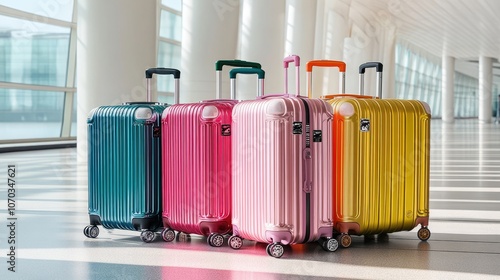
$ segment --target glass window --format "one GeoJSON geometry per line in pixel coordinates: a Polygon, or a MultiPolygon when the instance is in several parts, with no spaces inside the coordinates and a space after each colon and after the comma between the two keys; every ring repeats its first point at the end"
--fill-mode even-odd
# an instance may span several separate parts
{"type": "Polygon", "coordinates": [[[0,81],[28,84],[58,86],[65,86],[66,82],[70,29],[12,18],[0,15],[0,49],[0,81]]]}
{"type": "Polygon", "coordinates": [[[76,137],[77,135],[77,94],[75,93],[73,98],[73,107],[71,119],[71,129],[70,136],[72,137],[76,137]]]}
{"type": "MultiPolygon", "coordinates": [[[[161,11],[159,34],[160,39],[158,47],[158,66],[163,67],[175,68],[180,69],[181,51],[182,27],[182,19],[180,12],[182,9],[182,0],[162,0],[163,9],[161,11]]],[[[173,103],[174,82],[171,76],[157,76],[158,99],[160,102],[173,103]]]]}
{"type": "Polygon", "coordinates": [[[176,41],[180,41],[182,32],[181,26],[182,24],[181,20],[181,16],[175,14],[165,10],[161,10],[160,32],[160,37],[165,37],[163,38],[171,39],[176,41]]]}
{"type": "Polygon", "coordinates": [[[73,8],[73,0],[49,0],[27,1],[23,0],[19,1],[7,0],[0,0],[0,5],[1,5],[30,13],[61,20],[71,22],[72,18],[73,8]]]}
{"type": "Polygon", "coordinates": [[[47,138],[60,137],[62,119],[63,115],[64,97],[64,92],[55,92],[9,89],[0,88],[0,131],[3,131],[0,135],[0,140],[40,138],[47,138]]]}
{"type": "Polygon", "coordinates": [[[182,11],[182,0],[162,0],[162,5],[166,6],[170,8],[178,11],[182,11]]]}
{"type": "MultiPolygon", "coordinates": [[[[160,42],[159,46],[158,57],[158,65],[161,67],[175,68],[180,69],[181,47],[177,45],[164,42],[160,42]]],[[[159,94],[160,102],[166,102],[170,103],[173,102],[174,82],[171,76],[157,76],[157,86],[159,94]],[[164,94],[169,93],[171,94],[164,94]]]]}

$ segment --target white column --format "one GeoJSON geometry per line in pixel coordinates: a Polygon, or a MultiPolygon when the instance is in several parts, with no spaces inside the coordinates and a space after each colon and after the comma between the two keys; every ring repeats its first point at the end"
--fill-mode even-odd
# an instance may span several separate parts
{"type": "MultiPolygon", "coordinates": [[[[349,33],[349,15],[351,0],[345,0],[331,1],[319,0],[317,6],[317,17],[315,39],[315,48],[314,59],[344,60],[344,41],[349,33]]],[[[338,70],[315,68],[313,76],[313,90],[315,94],[314,98],[324,94],[334,94],[339,92],[339,75],[338,70]]]]}
{"type": "Polygon", "coordinates": [[[492,76],[493,78],[492,58],[488,57],[481,56],[479,59],[479,117],[479,122],[484,123],[491,123],[492,119],[492,76]]]}
{"type": "Polygon", "coordinates": [[[396,34],[397,28],[395,24],[392,20],[386,19],[388,20],[382,23],[383,36],[382,38],[384,39],[381,50],[382,51],[381,56],[382,57],[381,62],[384,64],[383,75],[382,98],[396,98],[397,96],[395,90],[395,73],[396,67],[395,60],[396,38],[396,34]]]}
{"type": "MultiPolygon", "coordinates": [[[[286,0],[286,20],[285,24],[286,28],[284,57],[293,54],[299,55],[301,59],[300,75],[300,91],[301,95],[306,95],[306,78],[305,67],[306,63],[314,58],[314,46],[316,17],[316,0],[286,0]]],[[[289,73],[290,82],[289,89],[290,93],[295,93],[295,81],[294,68],[290,68],[289,73]]]]}
{"type": "MultiPolygon", "coordinates": [[[[346,92],[351,93],[359,93],[359,66],[364,63],[370,61],[378,61],[382,62],[382,57],[379,53],[381,39],[380,34],[381,27],[376,17],[375,13],[369,13],[363,12],[365,8],[362,3],[352,2],[349,14],[350,24],[350,37],[346,38],[344,42],[344,60],[347,64],[346,71],[346,92]]],[[[373,70],[368,70],[365,75],[365,95],[375,95],[375,85],[370,84],[375,80],[375,75],[373,70]]]]}
{"type": "MultiPolygon", "coordinates": [[[[384,67],[383,77],[382,94],[383,98],[391,98],[395,97],[394,89],[395,77],[395,49],[396,41],[397,23],[393,15],[389,12],[385,10],[373,10],[369,13],[363,4],[354,1],[351,5],[349,13],[350,25],[350,37],[345,39],[344,52],[344,59],[347,64],[347,71],[346,92],[359,93],[359,66],[365,62],[374,61],[383,63],[384,67]]],[[[376,73],[373,68],[365,73],[365,95],[376,96],[376,73]]]]}
{"type": "Polygon", "coordinates": [[[118,104],[128,101],[141,101],[146,99],[145,82],[144,73],[145,69],[156,65],[156,12],[157,2],[153,0],[142,1],[128,0],[78,0],[78,24],[77,67],[78,79],[77,108],[78,112],[77,121],[77,144],[78,160],[87,161],[87,132],[86,121],[89,111],[98,106],[118,104]]]}
{"type": "MultiPolygon", "coordinates": [[[[285,13],[285,0],[241,0],[239,31],[239,55],[242,59],[254,61],[261,63],[266,73],[265,88],[265,93],[282,93],[284,89],[284,80],[283,75],[284,71],[282,61],[284,57],[285,13]]],[[[255,99],[257,84],[256,77],[238,77],[238,99],[255,99]]]]}
{"type": "MultiPolygon", "coordinates": [[[[217,0],[213,1],[183,0],[182,23],[183,27],[182,36],[181,71],[181,78],[180,99],[181,103],[188,102],[194,102],[216,98],[215,75],[215,61],[223,59],[236,59],[238,31],[239,5],[239,0],[217,0]]],[[[223,98],[229,98],[229,78],[225,69],[222,82],[223,98]]]]}
{"type": "Polygon", "coordinates": [[[442,118],[443,122],[451,123],[454,122],[454,83],[455,61],[454,57],[444,55],[442,58],[442,118]]]}

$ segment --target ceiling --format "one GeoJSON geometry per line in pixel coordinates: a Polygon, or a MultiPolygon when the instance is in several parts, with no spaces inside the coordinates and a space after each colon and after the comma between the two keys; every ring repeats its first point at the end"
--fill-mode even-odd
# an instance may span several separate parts
{"type": "Polygon", "coordinates": [[[492,57],[494,62],[494,74],[500,76],[500,65],[497,61],[500,57],[500,0],[352,0],[351,7],[361,7],[361,10],[368,11],[376,15],[384,14],[389,16],[392,22],[397,26],[396,31],[398,37],[439,57],[446,55],[454,57],[459,60],[468,61],[477,65],[479,56],[492,57]]]}

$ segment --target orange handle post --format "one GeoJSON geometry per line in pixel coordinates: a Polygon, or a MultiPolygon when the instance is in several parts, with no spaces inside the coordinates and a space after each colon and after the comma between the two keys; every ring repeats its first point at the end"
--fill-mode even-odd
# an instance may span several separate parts
{"type": "Polygon", "coordinates": [[[341,61],[331,60],[311,60],[306,64],[307,80],[307,87],[308,97],[312,99],[312,69],[314,66],[321,67],[335,67],[339,69],[340,75],[339,90],[340,94],[345,92],[345,76],[346,66],[345,62],[341,61]]]}
{"type": "Polygon", "coordinates": [[[341,61],[329,60],[310,60],[306,65],[306,72],[312,72],[312,70],[313,66],[324,67],[338,67],[340,72],[345,72],[346,70],[346,66],[345,62],[341,61]]]}

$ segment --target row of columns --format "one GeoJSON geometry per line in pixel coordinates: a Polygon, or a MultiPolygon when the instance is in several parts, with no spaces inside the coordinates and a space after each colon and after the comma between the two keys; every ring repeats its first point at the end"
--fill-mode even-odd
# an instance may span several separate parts
{"type": "MultiPolygon", "coordinates": [[[[383,94],[384,98],[394,97],[394,49],[397,26],[393,25],[390,14],[362,10],[349,0],[219,0],[209,1],[183,0],[182,23],[181,102],[194,102],[215,98],[215,76],[214,61],[221,59],[232,59],[236,58],[260,62],[266,71],[266,94],[283,93],[284,86],[282,58],[290,54],[301,55],[303,70],[306,62],[313,59],[327,59],[344,60],[347,64],[346,92],[358,93],[358,66],[367,61],[382,61],[385,65],[383,94]]],[[[146,99],[144,69],[157,65],[157,47],[156,37],[159,5],[157,0],[136,1],[132,0],[78,0],[78,66],[78,106],[77,133],[79,154],[86,158],[86,118],[91,109],[102,105],[119,104],[126,101],[141,101],[146,99]]],[[[491,122],[492,58],[482,57],[480,61],[480,100],[479,121],[491,122]]],[[[443,57],[443,121],[453,121],[453,86],[454,58],[443,57]]],[[[313,84],[314,97],[324,94],[338,93],[338,70],[315,69],[313,84]]],[[[238,99],[254,99],[256,91],[255,77],[239,78],[238,99]]],[[[229,86],[228,75],[223,75],[223,97],[229,97],[229,86]]],[[[301,93],[305,95],[306,75],[302,71],[300,81],[301,93]]],[[[375,76],[370,70],[365,77],[367,83],[375,82],[375,76]]],[[[366,94],[375,95],[369,89],[366,94]]],[[[292,84],[294,75],[289,75],[292,84]]]]}
{"type": "MultiPolygon", "coordinates": [[[[492,123],[492,97],[493,75],[493,59],[490,57],[481,56],[479,59],[479,70],[478,74],[479,86],[479,105],[478,118],[481,123],[492,123]]],[[[455,62],[455,58],[453,57],[444,55],[442,58],[442,120],[445,122],[450,123],[454,122],[454,84],[455,62]]]]}
{"type": "MultiPolygon", "coordinates": [[[[347,64],[346,92],[358,93],[358,65],[368,61],[381,61],[387,65],[394,64],[395,26],[389,26],[375,14],[371,17],[357,15],[359,11],[350,8],[353,3],[349,0],[326,1],[322,0],[227,0],[207,1],[183,0],[183,34],[182,61],[181,102],[191,102],[213,98],[215,91],[213,69],[214,62],[219,59],[231,59],[236,58],[259,62],[266,72],[265,89],[266,94],[284,93],[283,69],[281,61],[286,55],[299,54],[302,62],[301,71],[305,69],[304,64],[311,59],[325,59],[344,60],[347,64]]],[[[314,68],[313,91],[315,97],[325,94],[338,93],[339,85],[339,74],[337,69],[320,69],[314,68]]],[[[254,99],[257,91],[255,77],[238,77],[238,99],[254,99]]],[[[384,75],[384,97],[394,97],[394,90],[390,79],[394,79],[394,67],[386,67],[384,75]]],[[[229,97],[229,87],[228,76],[224,73],[222,85],[224,97],[229,97]]],[[[305,95],[306,76],[303,72],[300,76],[300,93],[305,95]]],[[[290,93],[294,93],[295,76],[290,73],[290,93]]],[[[370,72],[366,77],[367,82],[375,82],[375,74],[370,72]]],[[[375,95],[370,90],[367,94],[375,95]]]]}

